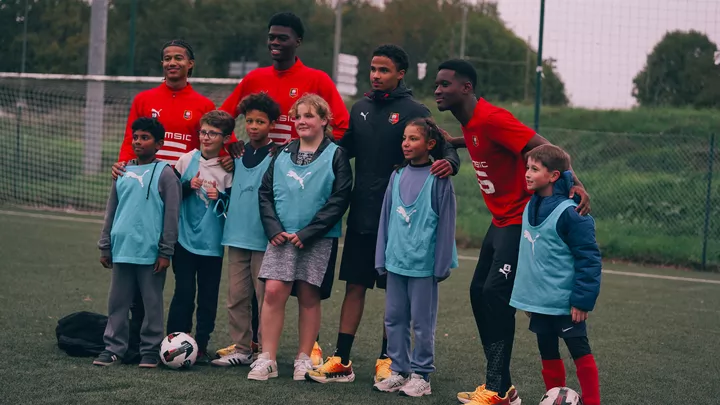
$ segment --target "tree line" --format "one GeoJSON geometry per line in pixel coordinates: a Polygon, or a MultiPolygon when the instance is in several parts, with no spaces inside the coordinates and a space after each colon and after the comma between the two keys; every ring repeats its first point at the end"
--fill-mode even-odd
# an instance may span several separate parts
{"type": "MultiPolygon", "coordinates": [[[[196,56],[195,75],[199,77],[228,77],[229,62],[254,61],[265,67],[271,63],[266,45],[267,21],[275,12],[292,11],[302,19],[306,27],[305,38],[298,55],[309,65],[331,73],[335,16],[329,0],[149,0],[136,0],[134,48],[131,44],[131,12],[133,0],[110,0],[108,16],[106,75],[161,75],[159,49],[165,41],[181,37],[193,45],[196,56]]],[[[388,0],[382,8],[362,0],[347,0],[343,6],[342,51],[359,57],[358,89],[362,93],[369,85],[367,80],[370,57],[373,49],[382,43],[394,43],[403,46],[412,58],[407,78],[408,85],[421,94],[431,91],[435,68],[442,60],[459,56],[462,14],[462,6],[458,0],[388,0]],[[427,76],[422,80],[418,78],[417,65],[420,61],[427,63],[427,76]]],[[[468,15],[465,53],[478,69],[480,94],[498,101],[533,101],[535,93],[535,50],[504,25],[493,2],[487,2],[470,8],[468,15]]],[[[28,0],[26,72],[86,74],[90,21],[90,6],[86,0],[28,0]]],[[[0,71],[19,71],[22,53],[25,0],[0,0],[0,71]]],[[[543,99],[545,104],[564,105],[568,102],[563,83],[550,64],[544,66],[543,99]]]]}
{"type": "MultiPolygon", "coordinates": [[[[306,27],[305,40],[299,51],[300,57],[309,65],[331,73],[335,17],[329,0],[136,0],[134,35],[131,35],[131,13],[133,0],[110,0],[108,16],[106,75],[161,75],[159,49],[166,40],[183,37],[194,46],[196,57],[195,75],[202,77],[228,77],[230,62],[253,61],[265,67],[271,63],[266,45],[267,21],[275,12],[292,11],[302,18],[306,27]]],[[[346,0],[342,12],[342,51],[359,57],[358,89],[361,93],[367,86],[368,62],[373,49],[384,42],[402,45],[409,52],[411,67],[405,80],[419,95],[431,92],[435,68],[442,60],[460,56],[463,6],[459,0],[386,0],[383,8],[363,0],[346,0]],[[427,62],[427,76],[423,79],[418,78],[418,62],[427,62]]],[[[22,57],[25,4],[28,3],[26,72],[86,74],[89,36],[90,6],[87,0],[0,0],[0,71],[19,71],[22,57]]],[[[669,106],[720,107],[720,67],[712,64],[717,47],[703,32],[669,32],[648,55],[646,66],[635,76],[633,95],[641,106],[669,106]]],[[[468,14],[464,55],[478,68],[478,94],[496,101],[530,103],[535,97],[535,49],[505,26],[495,3],[488,1],[471,7],[468,14]]],[[[568,101],[564,84],[550,62],[543,65],[542,101],[547,105],[566,105],[568,101]]]]}

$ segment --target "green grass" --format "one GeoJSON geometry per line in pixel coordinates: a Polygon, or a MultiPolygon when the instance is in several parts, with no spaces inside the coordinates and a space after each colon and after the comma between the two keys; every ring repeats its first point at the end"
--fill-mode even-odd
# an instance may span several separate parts
{"type": "MultiPolygon", "coordinates": [[[[296,303],[291,299],[279,356],[281,378],[264,383],[246,381],[247,368],[223,369],[196,367],[183,373],[166,369],[140,370],[132,365],[107,368],[92,367],[89,358],[70,358],[57,348],[54,333],[57,319],[72,312],[84,310],[105,313],[110,274],[99,265],[96,245],[100,224],[0,214],[0,258],[0,305],[4,309],[0,321],[0,356],[0,379],[3,383],[3,403],[44,404],[129,403],[218,404],[258,403],[269,404],[386,404],[401,402],[431,404],[453,404],[455,391],[471,389],[482,380],[484,363],[467,293],[475,262],[465,261],[442,286],[436,341],[436,373],[433,377],[433,395],[420,400],[405,399],[373,392],[370,381],[380,341],[384,297],[380,291],[369,292],[365,313],[352,354],[358,380],[353,384],[324,385],[293,382],[290,376],[296,341],[296,303]]],[[[604,404],[658,405],[680,403],[713,404],[720,395],[720,388],[710,382],[720,373],[717,322],[720,317],[720,285],[605,274],[597,310],[591,315],[589,328],[592,347],[599,364],[604,404]]],[[[543,391],[534,337],[526,330],[527,318],[518,314],[516,344],[513,361],[514,380],[526,405],[536,403],[543,391]]],[[[336,281],[333,298],[324,302],[321,341],[326,352],[330,352],[335,339],[344,284],[336,281]]],[[[720,275],[688,273],[672,269],[655,269],[617,263],[605,263],[608,269],[720,280],[720,275]]],[[[223,304],[227,289],[225,277],[221,287],[217,326],[210,346],[217,347],[228,343],[227,317],[223,304]]],[[[174,285],[172,275],[168,277],[165,293],[166,310],[174,285]]],[[[569,386],[578,387],[572,364],[568,361],[569,386]]],[[[477,250],[462,250],[463,255],[477,256],[477,250]]]]}

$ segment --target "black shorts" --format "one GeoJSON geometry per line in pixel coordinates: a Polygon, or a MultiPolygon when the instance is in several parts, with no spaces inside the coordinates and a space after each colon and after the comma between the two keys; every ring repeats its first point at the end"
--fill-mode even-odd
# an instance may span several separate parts
{"type": "Polygon", "coordinates": [[[586,321],[578,323],[573,323],[571,315],[548,315],[533,313],[531,315],[529,328],[534,334],[555,335],[561,338],[583,337],[587,335],[586,321]]]}
{"type": "Polygon", "coordinates": [[[345,239],[340,271],[339,278],[349,284],[361,285],[367,288],[372,289],[376,286],[381,289],[386,289],[387,279],[386,275],[380,276],[375,268],[375,258],[377,234],[362,234],[351,231],[347,231],[345,239]]]}
{"type": "MultiPolygon", "coordinates": [[[[325,300],[330,298],[334,281],[335,275],[335,269],[337,260],[338,246],[338,239],[334,238],[330,257],[328,261],[328,265],[322,282],[320,288],[321,300],[325,300]]],[[[294,284],[291,292],[291,296],[296,296],[296,287],[294,284]]]]}

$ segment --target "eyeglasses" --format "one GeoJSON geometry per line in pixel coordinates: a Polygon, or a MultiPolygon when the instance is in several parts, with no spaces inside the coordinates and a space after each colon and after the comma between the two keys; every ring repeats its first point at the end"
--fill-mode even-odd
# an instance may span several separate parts
{"type": "Polygon", "coordinates": [[[224,135],[220,132],[213,131],[199,130],[198,133],[199,138],[206,137],[210,139],[215,139],[224,135]]]}

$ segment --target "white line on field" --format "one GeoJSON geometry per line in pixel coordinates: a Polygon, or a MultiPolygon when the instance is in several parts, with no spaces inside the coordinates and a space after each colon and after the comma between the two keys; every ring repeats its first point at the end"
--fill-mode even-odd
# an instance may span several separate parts
{"type": "Polygon", "coordinates": [[[102,224],[105,222],[101,219],[83,218],[78,217],[66,216],[53,215],[33,213],[28,212],[14,211],[0,210],[0,214],[12,216],[30,217],[31,218],[48,219],[66,221],[88,223],[102,224]]]}
{"type": "MultiPolygon", "coordinates": [[[[720,285],[720,280],[715,280],[695,278],[682,277],[630,272],[603,269],[603,274],[607,274],[646,278],[669,280],[692,282],[710,284],[716,284],[720,285]]],[[[16,211],[0,210],[0,215],[19,216],[34,218],[66,221],[87,223],[100,224],[104,223],[102,219],[82,218],[78,217],[53,215],[16,211]]],[[[477,261],[477,257],[459,255],[457,259],[465,261],[477,261]]],[[[344,244],[339,244],[340,248],[344,247],[344,244]]]]}

